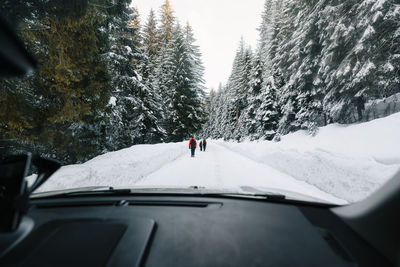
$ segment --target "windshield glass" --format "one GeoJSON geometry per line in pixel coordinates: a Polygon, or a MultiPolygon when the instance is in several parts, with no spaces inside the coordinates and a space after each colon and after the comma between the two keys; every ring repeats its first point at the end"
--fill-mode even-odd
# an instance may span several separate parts
{"type": "MultiPolygon", "coordinates": [[[[0,79],[0,157],[29,152],[60,161],[64,166],[35,192],[40,192],[97,186],[111,186],[115,188],[189,189],[197,193],[198,186],[214,192],[241,193],[273,192],[308,201],[344,204],[360,201],[373,193],[400,170],[400,151],[398,143],[400,126],[400,6],[389,0],[372,1],[272,0],[254,0],[250,1],[210,0],[90,0],[53,1],[35,0],[17,1],[5,0],[0,5],[0,13],[36,60],[38,68],[24,77],[0,79]]],[[[34,169],[27,180],[36,179],[34,169]]]]}

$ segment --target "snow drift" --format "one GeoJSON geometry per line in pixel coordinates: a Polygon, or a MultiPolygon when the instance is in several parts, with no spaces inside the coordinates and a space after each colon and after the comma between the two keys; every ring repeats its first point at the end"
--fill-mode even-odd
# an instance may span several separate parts
{"type": "Polygon", "coordinates": [[[151,173],[157,170],[169,162],[173,161],[187,152],[186,141],[185,144],[181,143],[174,143],[151,145],[137,145],[129,148],[114,152],[107,153],[94,158],[82,164],[64,166],[58,171],[42,186],[36,191],[39,192],[89,186],[113,186],[117,185],[121,187],[132,187],[133,184],[139,181],[151,173]]]}
{"type": "Polygon", "coordinates": [[[390,116],[364,123],[348,125],[333,124],[320,128],[318,133],[314,138],[302,130],[282,137],[280,142],[263,141],[253,142],[246,141],[241,143],[218,141],[221,145],[261,163],[266,164],[299,180],[305,181],[337,197],[353,202],[363,199],[374,191],[400,170],[400,146],[399,142],[400,130],[400,112],[390,116]]]}

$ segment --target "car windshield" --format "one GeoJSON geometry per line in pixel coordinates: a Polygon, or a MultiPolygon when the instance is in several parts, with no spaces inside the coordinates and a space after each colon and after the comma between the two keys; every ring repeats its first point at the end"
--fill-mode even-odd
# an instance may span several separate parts
{"type": "MultiPolygon", "coordinates": [[[[311,202],[326,202],[342,205],[365,199],[400,171],[400,5],[391,0],[339,0],[335,1],[315,0],[201,0],[54,0],[3,0],[0,4],[0,14],[37,62],[37,69],[26,76],[0,79],[0,157],[29,152],[60,161],[63,166],[35,192],[107,187],[143,190],[167,190],[199,192],[199,187],[209,192],[255,194],[275,193],[311,202]]],[[[28,181],[35,179],[36,171],[32,169],[28,181]]]]}

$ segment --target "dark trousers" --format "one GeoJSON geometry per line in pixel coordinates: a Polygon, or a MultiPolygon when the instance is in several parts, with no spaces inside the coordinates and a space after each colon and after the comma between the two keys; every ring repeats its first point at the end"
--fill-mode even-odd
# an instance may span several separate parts
{"type": "Polygon", "coordinates": [[[194,157],[195,155],[195,148],[191,148],[191,156],[194,157]]]}
{"type": "Polygon", "coordinates": [[[207,150],[206,149],[206,145],[203,145],[203,151],[207,150]]]}

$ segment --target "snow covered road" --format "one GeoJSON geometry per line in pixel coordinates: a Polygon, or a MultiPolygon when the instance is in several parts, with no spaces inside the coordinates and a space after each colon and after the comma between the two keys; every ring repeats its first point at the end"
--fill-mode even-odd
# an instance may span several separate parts
{"type": "Polygon", "coordinates": [[[297,180],[264,164],[256,162],[237,153],[231,151],[213,142],[210,141],[206,152],[202,152],[197,148],[195,158],[190,157],[189,149],[186,154],[137,182],[135,185],[153,187],[164,187],[162,186],[175,187],[202,186],[208,188],[236,188],[242,186],[251,186],[257,188],[277,189],[279,191],[289,190],[319,199],[340,204],[344,203],[342,200],[320,190],[314,186],[302,181],[297,180]]]}
{"type": "Polygon", "coordinates": [[[397,135],[400,131],[400,112],[387,117],[368,122],[351,125],[341,125],[335,124],[320,128],[318,133],[314,138],[302,130],[282,137],[280,142],[260,141],[226,142],[222,140],[208,140],[207,152],[201,152],[197,149],[195,158],[191,158],[187,141],[174,143],[147,145],[137,145],[121,150],[100,155],[82,164],[64,166],[40,188],[38,192],[93,186],[111,186],[119,188],[148,187],[176,187],[201,186],[213,189],[237,189],[241,186],[249,186],[265,190],[279,189],[280,193],[290,191],[335,203],[355,202],[365,198],[390,179],[400,170],[400,152],[397,135]]]}

